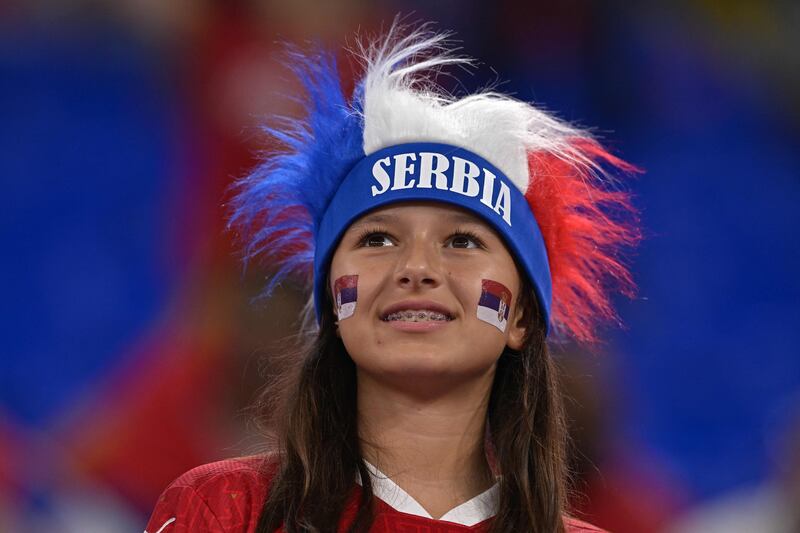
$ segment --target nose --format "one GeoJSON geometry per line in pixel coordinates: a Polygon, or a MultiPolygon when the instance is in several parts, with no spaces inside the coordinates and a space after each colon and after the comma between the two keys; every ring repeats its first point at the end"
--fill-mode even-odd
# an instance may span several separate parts
{"type": "Polygon", "coordinates": [[[407,242],[405,248],[399,258],[395,275],[395,281],[401,287],[414,290],[414,289],[433,288],[438,286],[442,283],[441,260],[434,246],[425,239],[418,238],[407,242]]]}

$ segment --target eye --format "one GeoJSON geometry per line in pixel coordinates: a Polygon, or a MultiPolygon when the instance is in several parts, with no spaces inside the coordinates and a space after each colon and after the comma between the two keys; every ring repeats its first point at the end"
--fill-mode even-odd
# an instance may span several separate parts
{"type": "Polygon", "coordinates": [[[390,237],[385,233],[376,232],[372,232],[362,237],[359,244],[364,247],[377,247],[394,246],[394,243],[390,237]]]}
{"type": "Polygon", "coordinates": [[[457,232],[451,236],[445,244],[451,247],[467,249],[482,248],[484,243],[475,235],[470,232],[457,232]]]}

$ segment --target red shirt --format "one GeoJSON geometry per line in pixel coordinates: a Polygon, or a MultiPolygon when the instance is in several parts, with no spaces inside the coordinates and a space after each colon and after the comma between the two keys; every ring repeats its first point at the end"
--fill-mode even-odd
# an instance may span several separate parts
{"type": "MultiPolygon", "coordinates": [[[[263,456],[253,456],[212,463],[195,468],[181,476],[166,488],[159,498],[146,529],[146,533],[219,532],[252,533],[255,529],[267,492],[270,481],[278,466],[274,463],[264,464],[263,456]]],[[[492,518],[471,526],[413,515],[398,511],[376,497],[376,518],[370,531],[374,533],[391,532],[416,533],[482,533],[488,530],[492,518]]],[[[600,529],[571,518],[565,518],[567,533],[603,533],[600,529]]],[[[355,510],[355,505],[347,505],[341,522],[348,523],[355,510]]],[[[354,493],[353,504],[358,496],[354,493]]]]}

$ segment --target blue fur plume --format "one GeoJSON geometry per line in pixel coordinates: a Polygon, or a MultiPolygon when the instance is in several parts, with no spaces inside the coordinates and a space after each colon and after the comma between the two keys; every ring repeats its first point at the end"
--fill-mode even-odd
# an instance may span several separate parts
{"type": "Polygon", "coordinates": [[[243,249],[244,262],[257,257],[279,266],[266,290],[267,295],[287,274],[298,275],[311,282],[315,237],[320,221],[329,201],[352,166],[363,157],[363,124],[360,112],[361,105],[348,102],[344,94],[333,54],[319,51],[309,56],[294,50],[289,55],[288,64],[305,89],[305,97],[301,100],[308,114],[302,119],[280,118],[277,125],[264,128],[265,133],[279,142],[283,149],[265,155],[260,164],[236,185],[229,226],[236,229],[243,249]]]}

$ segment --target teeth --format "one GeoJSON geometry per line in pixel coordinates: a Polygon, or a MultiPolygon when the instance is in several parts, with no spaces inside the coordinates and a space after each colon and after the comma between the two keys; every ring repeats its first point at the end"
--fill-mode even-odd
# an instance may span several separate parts
{"type": "Polygon", "coordinates": [[[438,312],[427,310],[403,310],[388,315],[385,320],[388,321],[404,321],[413,322],[436,321],[444,321],[449,320],[449,316],[438,312]]]}

